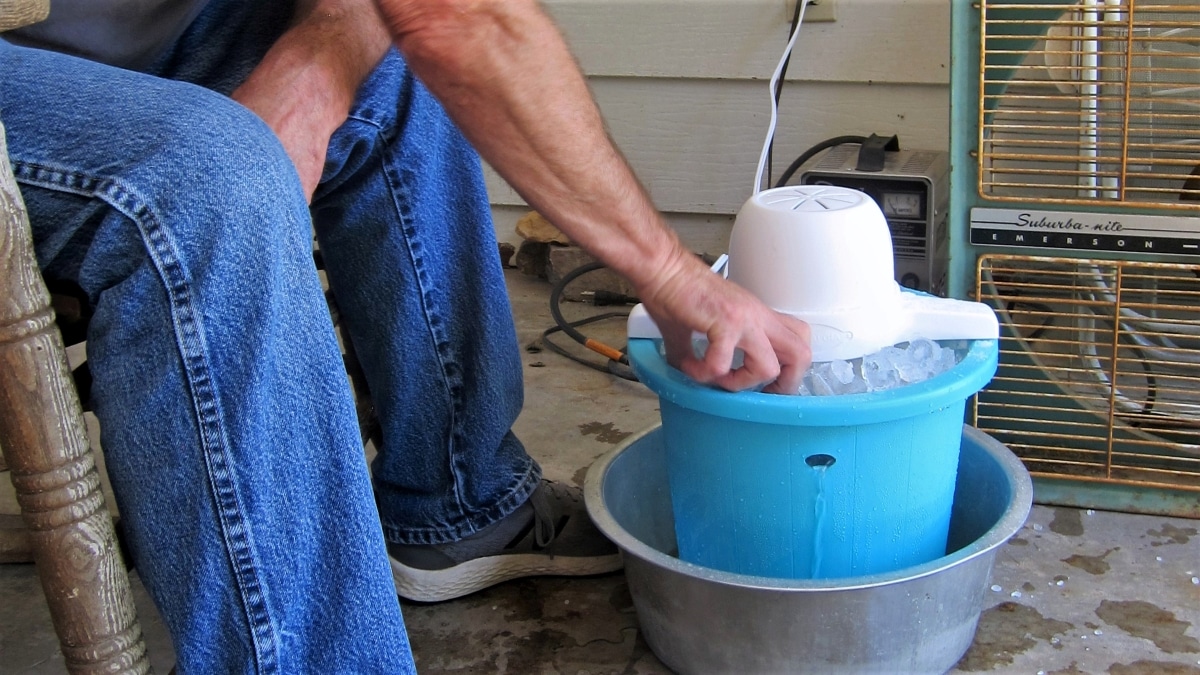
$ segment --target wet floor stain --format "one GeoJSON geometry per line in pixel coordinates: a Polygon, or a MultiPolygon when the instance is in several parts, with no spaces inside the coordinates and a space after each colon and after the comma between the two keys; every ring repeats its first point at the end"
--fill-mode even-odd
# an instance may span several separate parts
{"type": "Polygon", "coordinates": [[[1089,675],[1087,671],[1081,670],[1078,666],[1077,662],[1073,661],[1069,666],[1052,671],[1047,671],[1047,675],[1089,675]]]}
{"type": "Polygon", "coordinates": [[[1096,610],[1096,614],[1107,623],[1117,626],[1132,635],[1152,641],[1161,651],[1168,653],[1200,653],[1200,641],[1185,634],[1192,624],[1177,619],[1173,613],[1144,601],[1114,601],[1104,600],[1096,610]]]}
{"type": "Polygon", "coordinates": [[[1114,547],[1097,556],[1087,556],[1076,554],[1064,559],[1063,562],[1094,575],[1102,575],[1108,572],[1111,566],[1105,559],[1112,553],[1120,549],[1118,547],[1114,547]]]}
{"type": "Polygon", "coordinates": [[[1187,544],[1192,536],[1197,536],[1198,532],[1197,528],[1189,527],[1183,528],[1177,527],[1169,523],[1164,523],[1159,530],[1152,529],[1147,531],[1147,534],[1156,538],[1164,539],[1167,541],[1156,541],[1151,543],[1152,546],[1159,546],[1167,544],[1187,544]]]}
{"type": "Polygon", "coordinates": [[[1168,662],[1142,660],[1127,664],[1113,664],[1108,670],[1109,675],[1200,675],[1200,667],[1187,664],[1168,662]]]}
{"type": "Polygon", "coordinates": [[[584,466],[575,471],[572,477],[573,485],[580,486],[584,486],[589,466],[584,466]]]}
{"type": "Polygon", "coordinates": [[[1071,508],[1059,507],[1054,509],[1054,516],[1052,520],[1049,524],[1049,529],[1054,532],[1066,536],[1079,536],[1084,533],[1084,529],[1081,516],[1081,512],[1077,509],[1071,508]]]}
{"type": "Polygon", "coordinates": [[[1029,541],[1019,537],[1014,537],[1009,540],[1008,544],[1015,546],[1029,546],[1029,541]]]}
{"type": "Polygon", "coordinates": [[[596,440],[604,443],[613,444],[617,444],[631,435],[631,432],[623,431],[614,427],[612,423],[591,422],[578,425],[582,435],[587,436],[595,436],[596,440]]]}
{"type": "Polygon", "coordinates": [[[1035,647],[1038,640],[1050,641],[1053,636],[1063,634],[1075,627],[1067,622],[1046,618],[1034,608],[1016,602],[1003,602],[981,614],[974,642],[957,666],[960,670],[973,672],[993,670],[998,667],[1011,665],[1015,657],[1035,647]]]}

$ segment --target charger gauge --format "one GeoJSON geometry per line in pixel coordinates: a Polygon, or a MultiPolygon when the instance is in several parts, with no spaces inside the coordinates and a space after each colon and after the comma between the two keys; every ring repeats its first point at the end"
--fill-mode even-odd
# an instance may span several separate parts
{"type": "Polygon", "coordinates": [[[881,206],[885,216],[900,218],[921,218],[921,197],[920,193],[902,192],[883,192],[881,196],[881,206]]]}
{"type": "Polygon", "coordinates": [[[860,190],[877,203],[891,234],[896,281],[905,286],[938,295],[943,293],[949,259],[947,224],[949,185],[949,152],[927,150],[907,150],[885,151],[883,170],[864,171],[858,168],[859,153],[850,145],[833,147],[801,168],[800,183],[807,185],[832,185],[860,190]]]}

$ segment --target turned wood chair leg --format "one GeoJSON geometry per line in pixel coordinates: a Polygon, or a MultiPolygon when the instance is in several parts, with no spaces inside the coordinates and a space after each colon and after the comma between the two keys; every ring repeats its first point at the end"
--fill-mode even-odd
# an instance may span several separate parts
{"type": "MultiPolygon", "coordinates": [[[[29,541],[28,532],[20,515],[0,513],[0,564],[11,563],[25,563],[32,562],[32,550],[29,541]]],[[[9,481],[7,466],[3,459],[2,451],[0,452],[0,482],[9,481]]]]}
{"type": "Polygon", "coordinates": [[[34,256],[27,217],[9,165],[3,129],[0,124],[0,447],[10,470],[50,612],[70,673],[147,673],[150,669],[125,567],[117,543],[112,519],[106,506],[80,406],[50,302],[34,256]]]}

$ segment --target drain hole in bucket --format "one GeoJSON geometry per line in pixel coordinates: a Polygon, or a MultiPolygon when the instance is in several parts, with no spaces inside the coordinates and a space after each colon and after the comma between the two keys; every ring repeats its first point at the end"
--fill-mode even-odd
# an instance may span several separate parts
{"type": "Polygon", "coordinates": [[[806,458],[805,461],[807,465],[813,468],[826,468],[832,466],[836,460],[833,456],[826,454],[815,454],[806,458]]]}

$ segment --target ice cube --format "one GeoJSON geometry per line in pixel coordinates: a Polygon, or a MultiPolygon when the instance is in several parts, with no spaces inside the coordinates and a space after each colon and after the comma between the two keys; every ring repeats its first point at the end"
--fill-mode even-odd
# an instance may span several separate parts
{"type": "Polygon", "coordinates": [[[855,368],[850,362],[843,360],[829,362],[829,369],[835,380],[841,384],[847,385],[853,382],[856,378],[855,368]]]}
{"type": "Polygon", "coordinates": [[[819,396],[826,396],[835,395],[836,392],[820,369],[814,369],[809,375],[810,388],[813,394],[819,396]]]}
{"type": "Polygon", "coordinates": [[[868,386],[868,391],[884,391],[900,385],[900,377],[893,363],[890,352],[891,348],[886,348],[883,350],[863,357],[862,366],[863,374],[868,386]]]}

